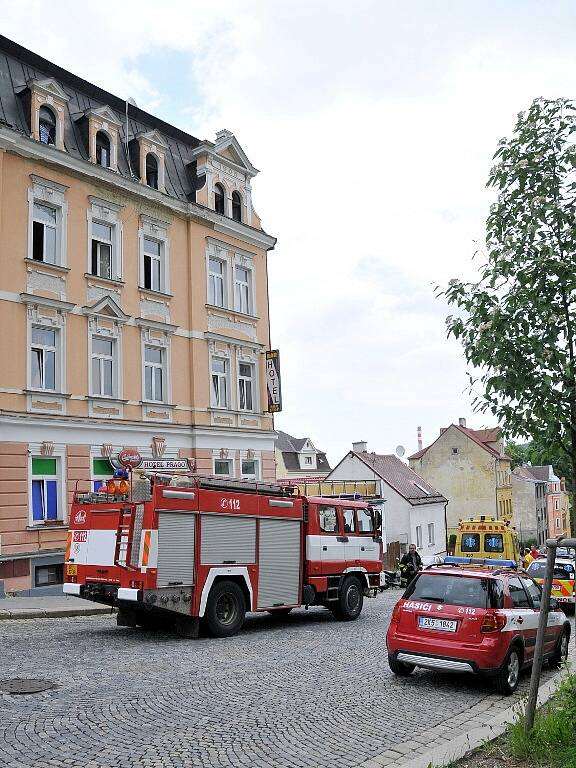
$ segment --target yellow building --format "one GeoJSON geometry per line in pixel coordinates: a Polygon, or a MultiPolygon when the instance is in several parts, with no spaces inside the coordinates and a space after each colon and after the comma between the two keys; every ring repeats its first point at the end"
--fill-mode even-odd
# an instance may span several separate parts
{"type": "Polygon", "coordinates": [[[202,141],[58,67],[10,41],[0,40],[0,196],[0,516],[0,586],[12,591],[47,587],[61,580],[68,505],[77,480],[98,485],[111,471],[109,456],[131,446],[147,457],[187,457],[200,473],[271,480],[275,475],[273,422],[268,412],[263,354],[269,346],[267,255],[276,240],[264,231],[252,202],[252,180],[257,172],[230,130],[219,131],[214,142],[202,141]]]}
{"type": "Polygon", "coordinates": [[[441,429],[439,437],[430,445],[409,457],[409,466],[448,499],[447,522],[449,533],[454,533],[460,519],[467,517],[477,517],[481,515],[491,515],[499,519],[512,520],[511,459],[505,455],[499,428],[475,430],[466,427],[466,419],[460,419],[459,423],[441,429]]]}

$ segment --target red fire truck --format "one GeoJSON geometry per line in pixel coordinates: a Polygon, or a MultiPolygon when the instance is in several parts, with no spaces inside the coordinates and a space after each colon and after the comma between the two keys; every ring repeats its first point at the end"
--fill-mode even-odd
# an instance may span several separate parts
{"type": "Polygon", "coordinates": [[[64,593],[118,606],[118,625],[150,627],[171,624],[182,636],[196,637],[201,620],[210,634],[220,637],[231,636],[241,629],[247,611],[287,614],[295,606],[325,605],[339,620],[355,620],[362,610],[363,598],[376,596],[381,588],[382,559],[381,516],[364,501],[339,498],[307,497],[280,485],[202,477],[188,473],[181,475],[152,474],[136,476],[132,479],[111,479],[98,489],[76,490],[71,510],[66,556],[64,593]]]}

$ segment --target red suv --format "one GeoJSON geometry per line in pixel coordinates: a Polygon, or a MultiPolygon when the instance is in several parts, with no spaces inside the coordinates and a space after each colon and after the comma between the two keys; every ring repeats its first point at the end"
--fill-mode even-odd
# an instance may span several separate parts
{"type": "MultiPolygon", "coordinates": [[[[541,589],[529,576],[510,567],[477,567],[464,558],[446,558],[449,564],[422,570],[410,584],[394,608],[387,636],[388,659],[391,670],[399,676],[409,675],[416,666],[443,672],[466,672],[492,676],[496,687],[503,694],[513,694],[518,684],[521,670],[531,664],[534,654],[541,599],[541,589]]],[[[570,624],[556,601],[552,598],[544,647],[545,657],[551,665],[557,667],[567,658],[570,633],[570,624]]]]}

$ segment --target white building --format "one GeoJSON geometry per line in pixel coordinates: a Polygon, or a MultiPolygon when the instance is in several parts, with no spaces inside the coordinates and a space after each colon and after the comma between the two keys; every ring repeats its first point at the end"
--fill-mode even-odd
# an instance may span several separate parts
{"type": "Polygon", "coordinates": [[[447,499],[394,455],[384,455],[367,452],[366,443],[353,443],[353,450],[348,453],[327,476],[326,480],[367,481],[376,481],[380,486],[380,494],[384,502],[384,509],[386,525],[386,538],[390,545],[394,542],[399,542],[401,552],[405,551],[410,543],[415,543],[421,556],[428,556],[446,553],[446,513],[447,499]]]}

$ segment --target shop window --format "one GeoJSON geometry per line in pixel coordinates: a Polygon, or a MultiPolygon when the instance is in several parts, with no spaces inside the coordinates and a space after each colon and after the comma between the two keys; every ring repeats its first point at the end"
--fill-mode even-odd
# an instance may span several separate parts
{"type": "Polygon", "coordinates": [[[59,496],[59,458],[32,457],[32,517],[34,524],[62,519],[61,508],[59,496]]]}

